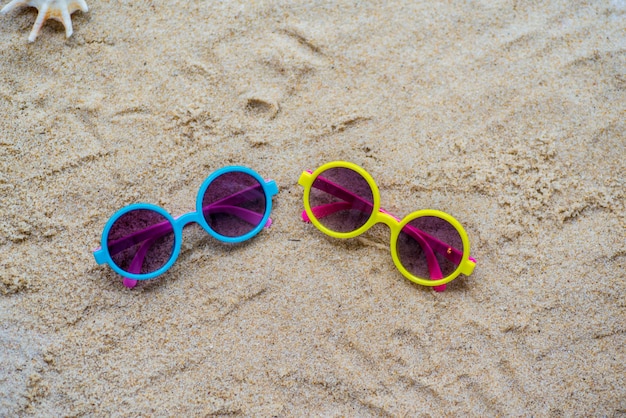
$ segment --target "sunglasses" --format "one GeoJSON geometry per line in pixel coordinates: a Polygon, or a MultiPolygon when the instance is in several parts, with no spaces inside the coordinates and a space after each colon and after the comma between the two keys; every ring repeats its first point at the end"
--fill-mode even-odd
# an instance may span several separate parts
{"type": "Polygon", "coordinates": [[[101,246],[93,252],[97,264],[107,263],[110,267],[124,278],[124,285],[130,288],[134,287],[138,280],[147,280],[161,275],[171,267],[180,253],[183,227],[191,223],[197,223],[209,234],[220,241],[228,243],[236,243],[248,240],[260,232],[262,228],[271,226],[270,215],[273,195],[277,194],[278,189],[274,180],[265,180],[257,173],[249,168],[238,166],[229,166],[214,172],[203,183],[197,195],[195,211],[174,218],[163,209],[155,205],[140,203],[127,206],[116,212],[105,225],[101,240],[101,246]]]}
{"type": "Polygon", "coordinates": [[[391,230],[391,254],[395,265],[406,278],[420,285],[434,286],[437,291],[445,291],[445,284],[462,274],[469,276],[474,269],[476,262],[469,254],[470,250],[469,238],[460,223],[450,215],[436,210],[422,210],[411,213],[401,220],[380,208],[380,196],[379,191],[372,177],[362,168],[352,163],[341,161],[335,161],[323,165],[316,170],[303,172],[298,182],[304,189],[304,204],[305,210],[302,214],[303,220],[312,223],[323,233],[336,238],[351,238],[360,235],[378,223],[385,223],[391,230]]]}

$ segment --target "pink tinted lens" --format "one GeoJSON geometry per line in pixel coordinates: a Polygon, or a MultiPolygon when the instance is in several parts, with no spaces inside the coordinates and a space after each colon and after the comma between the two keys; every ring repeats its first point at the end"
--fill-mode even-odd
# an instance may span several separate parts
{"type": "Polygon", "coordinates": [[[324,171],[316,177],[309,193],[309,203],[315,216],[322,225],[335,232],[349,232],[357,230],[365,224],[371,216],[373,208],[373,193],[371,188],[364,177],[355,171],[344,167],[335,167],[324,171]]]}
{"type": "Polygon", "coordinates": [[[266,209],[266,197],[262,186],[257,179],[246,173],[234,171],[219,176],[212,181],[206,190],[202,200],[204,219],[212,230],[223,236],[230,237],[237,237],[245,235],[257,227],[264,217],[266,209]]]}
{"type": "Polygon", "coordinates": [[[463,247],[461,236],[454,226],[444,219],[433,216],[424,216],[415,219],[406,224],[398,237],[396,248],[400,263],[412,274],[420,278],[436,280],[446,277],[453,273],[457,268],[462,259],[463,247]]]}
{"type": "Polygon", "coordinates": [[[114,222],[109,231],[107,239],[107,245],[109,253],[113,261],[118,267],[127,272],[137,274],[146,274],[154,272],[166,265],[173,253],[175,238],[171,223],[161,214],[152,210],[144,209],[136,209],[122,215],[114,222]]]}

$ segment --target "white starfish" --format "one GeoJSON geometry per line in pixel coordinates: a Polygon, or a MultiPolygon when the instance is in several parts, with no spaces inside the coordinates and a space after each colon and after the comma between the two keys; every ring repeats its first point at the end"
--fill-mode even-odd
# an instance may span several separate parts
{"type": "Polygon", "coordinates": [[[13,0],[1,9],[0,13],[4,14],[16,8],[26,6],[38,8],[38,15],[32,30],[28,38],[29,42],[33,42],[36,38],[41,28],[47,19],[51,19],[59,21],[64,25],[66,33],[66,37],[70,37],[73,32],[72,23],[70,15],[79,9],[83,12],[88,12],[88,7],[84,0],[13,0]]]}

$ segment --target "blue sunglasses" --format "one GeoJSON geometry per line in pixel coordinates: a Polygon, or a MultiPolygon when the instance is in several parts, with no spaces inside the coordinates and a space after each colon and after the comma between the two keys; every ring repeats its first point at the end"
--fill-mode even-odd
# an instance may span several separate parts
{"type": "Polygon", "coordinates": [[[220,241],[230,243],[237,243],[250,239],[259,233],[263,228],[271,225],[270,213],[272,206],[272,197],[279,191],[274,180],[265,180],[256,172],[246,167],[238,166],[229,166],[216,171],[204,181],[197,195],[195,211],[174,218],[159,206],[142,203],[129,205],[117,211],[106,224],[101,239],[101,246],[93,252],[97,264],[107,263],[110,267],[124,278],[124,285],[130,288],[134,287],[138,280],[147,280],[161,275],[171,267],[180,253],[183,227],[191,223],[197,223],[209,234],[220,241]]]}

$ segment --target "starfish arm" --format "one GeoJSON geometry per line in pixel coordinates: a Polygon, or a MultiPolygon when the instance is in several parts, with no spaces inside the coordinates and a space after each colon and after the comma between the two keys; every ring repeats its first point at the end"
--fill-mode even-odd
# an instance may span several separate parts
{"type": "Polygon", "coordinates": [[[47,18],[47,14],[49,6],[47,3],[42,4],[40,9],[38,9],[38,14],[32,30],[28,38],[29,42],[34,42],[47,18]]]}
{"type": "Polygon", "coordinates": [[[68,38],[72,35],[73,31],[72,22],[71,18],[70,13],[67,7],[63,9],[62,10],[62,15],[61,13],[62,21],[62,22],[65,28],[66,34],[66,38],[68,38]]]}
{"type": "Polygon", "coordinates": [[[79,6],[81,11],[84,12],[88,12],[88,7],[85,1],[83,0],[77,0],[78,6],[79,6]]]}
{"type": "Polygon", "coordinates": [[[28,1],[26,0],[12,0],[12,1],[3,7],[0,11],[0,13],[5,14],[12,10],[22,6],[27,6],[28,1]]]}

